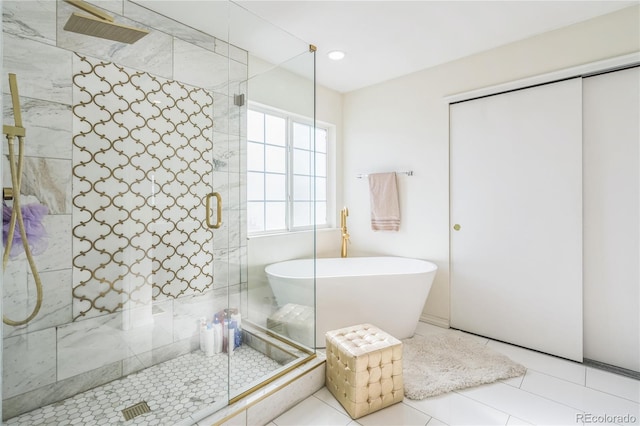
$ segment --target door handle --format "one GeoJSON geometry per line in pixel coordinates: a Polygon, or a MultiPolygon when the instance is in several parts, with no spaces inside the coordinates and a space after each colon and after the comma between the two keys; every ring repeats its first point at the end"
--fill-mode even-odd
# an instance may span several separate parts
{"type": "Polygon", "coordinates": [[[208,228],[213,229],[218,229],[222,224],[222,199],[221,195],[217,192],[214,192],[207,194],[205,202],[206,206],[206,224],[208,228]],[[216,203],[217,217],[215,225],[211,223],[211,198],[215,196],[217,201],[216,203]]]}
{"type": "Polygon", "coordinates": [[[461,228],[462,227],[458,224],[455,224],[453,227],[453,228],[455,231],[459,231],[461,228]]]}

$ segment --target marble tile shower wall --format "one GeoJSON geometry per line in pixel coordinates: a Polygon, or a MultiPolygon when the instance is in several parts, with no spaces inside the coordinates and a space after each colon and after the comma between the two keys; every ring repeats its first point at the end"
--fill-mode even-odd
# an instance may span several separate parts
{"type": "MultiPolygon", "coordinates": [[[[119,22],[149,29],[151,33],[132,46],[66,32],[61,28],[75,8],[64,2],[41,0],[37,1],[3,1],[3,80],[10,73],[17,74],[24,125],[27,129],[25,167],[22,186],[23,205],[34,202],[46,205],[50,211],[43,221],[48,234],[48,248],[35,258],[43,285],[43,306],[35,320],[22,327],[3,326],[3,417],[8,418],[191,351],[197,346],[197,318],[211,314],[230,303],[239,306],[246,286],[246,229],[241,218],[245,217],[244,178],[242,142],[246,108],[233,107],[233,94],[243,92],[247,75],[247,52],[221,40],[194,30],[125,0],[101,1],[95,4],[119,16],[119,22]],[[77,272],[73,265],[74,248],[73,153],[73,61],[79,54],[207,90],[213,96],[213,148],[212,189],[223,194],[225,222],[213,237],[214,275],[213,289],[204,293],[156,300],[150,306],[74,320],[72,291],[77,272]],[[131,319],[137,316],[154,318],[144,325],[131,327],[131,319]]],[[[9,261],[3,277],[4,292],[3,305],[6,316],[20,319],[29,313],[35,301],[34,280],[23,254],[9,261]]],[[[13,122],[9,96],[4,96],[3,115],[5,124],[13,122]]],[[[10,182],[5,142],[3,144],[3,182],[10,182]]],[[[2,83],[4,93],[8,93],[8,84],[2,83]]]]}

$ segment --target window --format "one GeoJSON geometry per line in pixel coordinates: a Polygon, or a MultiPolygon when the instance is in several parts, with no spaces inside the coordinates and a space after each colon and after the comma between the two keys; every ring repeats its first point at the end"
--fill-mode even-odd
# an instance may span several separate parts
{"type": "Polygon", "coordinates": [[[327,161],[329,128],[316,125],[315,134],[312,120],[272,110],[250,106],[247,119],[247,170],[248,176],[247,187],[248,233],[260,233],[309,229],[313,227],[314,223],[318,226],[327,226],[327,161]]]}

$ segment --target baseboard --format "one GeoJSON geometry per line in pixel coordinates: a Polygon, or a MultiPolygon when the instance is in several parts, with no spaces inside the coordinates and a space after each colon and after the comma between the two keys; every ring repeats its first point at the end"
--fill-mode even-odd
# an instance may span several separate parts
{"type": "Polygon", "coordinates": [[[637,380],[640,380],[640,372],[612,365],[598,361],[593,360],[585,358],[583,361],[584,365],[621,375],[637,380]]]}
{"type": "Polygon", "coordinates": [[[422,314],[420,318],[420,321],[433,325],[438,326],[444,328],[450,328],[450,324],[448,319],[434,316],[426,314],[422,314]]]}

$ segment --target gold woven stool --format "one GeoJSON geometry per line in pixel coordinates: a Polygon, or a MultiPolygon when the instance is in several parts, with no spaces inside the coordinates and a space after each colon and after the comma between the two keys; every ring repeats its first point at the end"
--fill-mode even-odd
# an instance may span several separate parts
{"type": "Polygon", "coordinates": [[[396,403],[402,401],[404,396],[402,369],[402,342],[370,324],[363,324],[326,332],[326,386],[354,420],[358,418],[396,403]]]}

